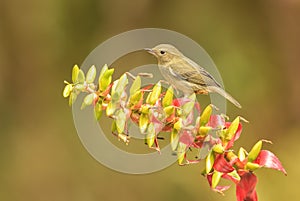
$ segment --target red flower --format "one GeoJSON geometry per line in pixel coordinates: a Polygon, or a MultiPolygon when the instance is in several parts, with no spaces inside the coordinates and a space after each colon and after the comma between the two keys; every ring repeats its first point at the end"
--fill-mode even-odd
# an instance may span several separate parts
{"type": "Polygon", "coordinates": [[[241,178],[240,182],[236,185],[236,193],[237,201],[256,201],[258,200],[256,191],[255,186],[256,188],[257,179],[255,175],[251,172],[243,171],[239,171],[239,174],[241,178]]]}
{"type": "Polygon", "coordinates": [[[225,120],[223,116],[219,115],[211,115],[208,123],[207,126],[209,126],[213,128],[224,127],[225,125],[225,120]]]}
{"type": "MultiPolygon", "coordinates": [[[[216,185],[221,178],[227,179],[233,181],[236,185],[236,193],[237,201],[258,201],[256,190],[257,179],[253,172],[257,168],[263,167],[275,169],[287,174],[281,163],[277,157],[271,152],[266,150],[260,150],[261,146],[257,146],[264,141],[263,140],[254,145],[254,146],[248,156],[247,156],[241,161],[233,152],[229,152],[224,154],[216,154],[213,166],[213,171],[207,174],[207,178],[209,183],[213,190],[223,194],[223,191],[227,190],[230,186],[220,186],[216,185]],[[259,152],[252,162],[250,155],[255,154],[255,147],[259,152]],[[217,171],[221,176],[213,178],[213,176],[217,171]]],[[[238,129],[234,138],[233,139],[239,136],[239,129],[238,129]]]]}
{"type": "Polygon", "coordinates": [[[285,169],[283,167],[281,163],[277,157],[271,152],[267,150],[261,150],[259,154],[255,160],[252,162],[261,166],[262,167],[270,168],[278,170],[282,172],[286,175],[287,175],[287,173],[285,169]]]}
{"type": "MultiPolygon", "coordinates": [[[[222,193],[230,188],[229,184],[228,186],[217,186],[213,189],[212,190],[219,193],[223,195],[225,193],[222,193]]],[[[212,186],[212,173],[211,173],[207,175],[207,179],[209,183],[210,186],[212,186]]]]}
{"type": "Polygon", "coordinates": [[[221,154],[217,156],[214,163],[213,168],[219,172],[225,173],[229,173],[233,171],[234,169],[234,167],[224,158],[224,154],[221,154]]]}

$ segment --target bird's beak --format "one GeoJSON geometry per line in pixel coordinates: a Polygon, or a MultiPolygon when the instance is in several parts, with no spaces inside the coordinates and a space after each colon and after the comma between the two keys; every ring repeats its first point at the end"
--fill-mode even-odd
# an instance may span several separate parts
{"type": "Polygon", "coordinates": [[[154,53],[153,49],[149,48],[144,48],[144,50],[153,55],[155,55],[155,51],[154,53]]]}

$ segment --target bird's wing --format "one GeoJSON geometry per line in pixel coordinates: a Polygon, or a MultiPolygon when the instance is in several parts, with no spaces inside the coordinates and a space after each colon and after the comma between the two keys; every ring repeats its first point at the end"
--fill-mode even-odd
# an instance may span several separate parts
{"type": "Polygon", "coordinates": [[[198,64],[186,57],[183,59],[177,60],[171,67],[174,72],[179,77],[182,79],[194,84],[204,86],[216,86],[220,87],[220,84],[203,68],[198,65],[198,64]]]}

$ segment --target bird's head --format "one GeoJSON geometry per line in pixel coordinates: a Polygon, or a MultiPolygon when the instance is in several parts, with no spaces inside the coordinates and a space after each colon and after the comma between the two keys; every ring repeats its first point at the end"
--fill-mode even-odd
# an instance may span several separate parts
{"type": "Polygon", "coordinates": [[[166,64],[176,58],[181,56],[183,54],[173,46],[169,44],[160,44],[152,48],[145,48],[145,50],[149,53],[153,55],[157,58],[159,64],[161,65],[166,64]]]}

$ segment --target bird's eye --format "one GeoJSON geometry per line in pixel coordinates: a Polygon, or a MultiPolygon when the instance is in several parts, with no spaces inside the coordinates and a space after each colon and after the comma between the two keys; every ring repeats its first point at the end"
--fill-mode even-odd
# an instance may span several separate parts
{"type": "Polygon", "coordinates": [[[164,55],[166,52],[164,51],[160,51],[160,54],[164,55]]]}

